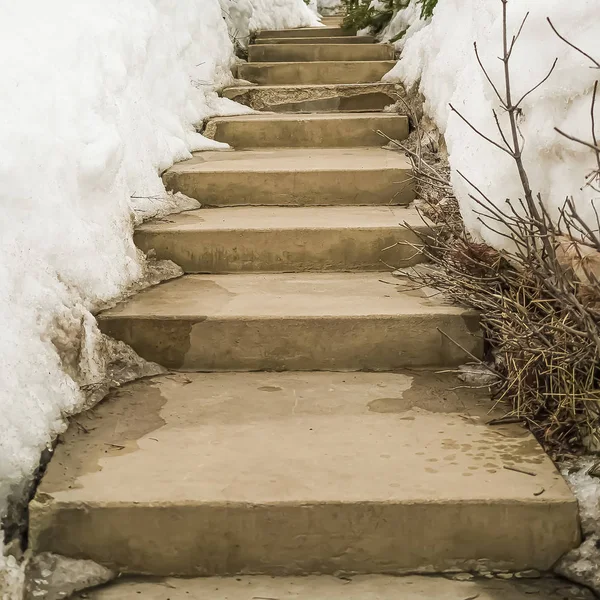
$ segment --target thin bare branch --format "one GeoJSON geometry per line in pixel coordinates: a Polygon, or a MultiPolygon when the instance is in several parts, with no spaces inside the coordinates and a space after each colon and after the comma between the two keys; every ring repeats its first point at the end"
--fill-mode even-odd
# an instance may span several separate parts
{"type": "Polygon", "coordinates": [[[514,156],[513,152],[512,152],[485,135],[474,126],[457,110],[456,110],[452,104],[449,104],[451,110],[459,116],[463,122],[467,124],[471,129],[481,137],[496,147],[510,156],[514,156]]]}
{"type": "Polygon", "coordinates": [[[558,57],[554,61],[554,62],[547,75],[535,86],[525,93],[515,105],[514,109],[518,109],[521,104],[525,99],[529,95],[543,85],[550,77],[554,71],[558,62],[558,57]]]}
{"type": "Polygon", "coordinates": [[[581,54],[590,60],[596,67],[600,69],[600,62],[595,59],[587,53],[572,43],[559,33],[549,17],[548,16],[547,20],[550,26],[554,32],[561,40],[581,54]]]}

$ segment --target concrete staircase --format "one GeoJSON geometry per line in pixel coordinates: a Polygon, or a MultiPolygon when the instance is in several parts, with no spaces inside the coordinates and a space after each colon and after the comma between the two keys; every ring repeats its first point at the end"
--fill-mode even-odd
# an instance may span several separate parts
{"type": "Polygon", "coordinates": [[[576,503],[561,477],[533,438],[517,425],[490,426],[490,401],[478,391],[461,389],[452,376],[440,373],[483,353],[477,315],[421,290],[411,290],[389,275],[386,265],[407,266],[418,260],[410,244],[418,240],[399,223],[428,228],[408,204],[414,196],[409,164],[400,154],[382,149],[377,128],[400,140],[408,135],[407,118],[380,110],[394,101],[395,87],[378,81],[393,64],[393,49],[334,27],[261,32],[240,75],[255,84],[226,90],[224,95],[276,113],[213,119],[206,134],[233,145],[234,151],[200,153],[164,174],[167,187],[201,200],[205,208],[145,224],[135,233],[138,247],[181,264],[187,275],[146,291],[99,316],[100,328],[130,345],[142,356],[172,369],[174,373],[126,386],[74,422],[58,446],[30,509],[32,548],[95,560],[125,573],[188,576],[266,574],[439,572],[448,569],[547,569],[579,540],[576,503]]]}

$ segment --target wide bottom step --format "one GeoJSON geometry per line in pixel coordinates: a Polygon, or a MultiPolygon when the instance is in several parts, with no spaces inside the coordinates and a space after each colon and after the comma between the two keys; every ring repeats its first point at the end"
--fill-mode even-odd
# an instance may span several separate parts
{"type": "Polygon", "coordinates": [[[63,438],[30,507],[30,537],[32,549],[91,559],[127,573],[192,576],[246,573],[288,575],[343,572],[374,573],[489,569],[547,569],[578,541],[577,505],[563,480],[534,438],[517,425],[487,426],[490,401],[470,391],[454,390],[456,380],[424,370],[389,374],[290,373],[282,374],[176,374],[128,384],[89,412],[79,416],[63,438]]]}

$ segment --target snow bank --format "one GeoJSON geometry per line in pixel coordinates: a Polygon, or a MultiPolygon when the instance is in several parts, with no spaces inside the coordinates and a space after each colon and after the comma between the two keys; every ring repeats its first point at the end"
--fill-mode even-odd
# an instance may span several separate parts
{"type": "MultiPolygon", "coordinates": [[[[66,0],[23,0],[3,5],[0,26],[0,66],[2,73],[0,108],[0,309],[1,320],[0,357],[0,512],[3,516],[8,498],[36,468],[42,448],[64,428],[64,417],[81,409],[84,398],[80,385],[93,384],[104,377],[103,347],[92,311],[120,294],[144,273],[144,258],[138,254],[132,240],[134,215],[154,215],[169,204],[159,173],[194,150],[225,147],[196,133],[193,126],[209,116],[248,112],[247,108],[217,96],[215,90],[232,80],[233,49],[219,0],[105,0],[95,3],[66,0]]],[[[313,24],[315,17],[301,0],[236,0],[247,8],[236,16],[241,28],[280,27],[313,24]]]]}
{"type": "Polygon", "coordinates": [[[343,6],[341,0],[317,0],[317,5],[320,12],[325,15],[330,14],[334,14],[340,12],[343,6]]]}
{"type": "Polygon", "coordinates": [[[263,29],[278,29],[300,27],[319,26],[320,22],[314,11],[309,8],[303,0],[220,0],[224,16],[227,22],[232,38],[242,46],[246,46],[251,33],[263,29]]]}
{"type": "Polygon", "coordinates": [[[553,568],[557,573],[571,580],[589,587],[600,596],[600,480],[595,475],[590,475],[589,471],[597,465],[597,456],[589,458],[580,458],[572,462],[566,462],[561,470],[569,484],[578,501],[582,532],[584,540],[580,547],[570,551],[563,556],[553,568]]]}
{"type": "MultiPolygon", "coordinates": [[[[482,227],[473,212],[474,203],[468,196],[472,191],[456,172],[463,171],[499,206],[507,199],[522,196],[515,165],[509,157],[491,146],[472,131],[449,109],[450,102],[481,131],[498,141],[499,137],[492,116],[492,108],[501,113],[499,102],[477,63],[472,42],[477,41],[481,57],[493,80],[503,86],[502,63],[496,58],[502,55],[502,33],[501,4],[500,0],[441,0],[430,23],[419,22],[414,0],[411,6],[397,14],[387,33],[389,39],[408,24],[410,28],[399,43],[404,53],[398,64],[384,79],[391,81],[401,81],[410,86],[420,80],[420,90],[426,98],[426,110],[437,123],[447,142],[454,185],[467,226],[493,245],[502,246],[503,238],[482,227]]],[[[600,43],[597,0],[579,0],[576,7],[562,0],[512,0],[509,4],[509,32],[515,33],[526,12],[531,12],[511,60],[514,94],[518,98],[547,74],[555,58],[559,59],[556,70],[547,82],[524,100],[521,130],[526,141],[524,158],[534,190],[541,193],[547,206],[556,211],[567,195],[574,195],[580,213],[592,224],[596,218],[590,201],[599,195],[589,188],[579,190],[595,161],[592,152],[560,136],[553,128],[557,127],[578,137],[590,139],[590,111],[592,86],[600,73],[590,67],[590,62],[558,39],[546,21],[549,16],[561,33],[596,58],[600,58],[600,43]]]]}

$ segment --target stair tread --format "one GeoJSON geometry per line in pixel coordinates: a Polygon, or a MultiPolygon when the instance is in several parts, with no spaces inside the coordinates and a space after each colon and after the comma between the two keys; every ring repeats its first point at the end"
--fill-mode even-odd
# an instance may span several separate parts
{"type": "Polygon", "coordinates": [[[203,316],[208,319],[297,318],[333,318],[390,317],[424,315],[474,315],[473,311],[451,304],[433,300],[424,293],[403,291],[397,279],[387,273],[370,272],[366,273],[316,273],[189,275],[170,281],[144,291],[113,308],[102,312],[98,320],[149,318],[164,319],[185,318],[196,319],[203,316]]]}
{"type": "Polygon", "coordinates": [[[344,30],[339,27],[330,27],[324,26],[322,27],[298,28],[279,30],[262,30],[258,32],[257,39],[261,38],[284,37],[292,37],[296,36],[307,37],[313,37],[314,34],[319,37],[342,36],[356,36],[356,31],[344,30]]]}
{"type": "Polygon", "coordinates": [[[229,91],[253,89],[270,90],[291,90],[330,89],[337,90],[366,89],[374,89],[378,90],[385,89],[393,90],[403,88],[400,84],[392,82],[367,82],[365,83],[331,83],[309,84],[277,84],[261,85],[249,83],[242,85],[226,87],[223,91],[229,91]]]}
{"type": "Polygon", "coordinates": [[[281,62],[326,61],[356,61],[393,60],[395,56],[395,50],[393,46],[388,44],[374,44],[342,43],[345,38],[340,37],[340,43],[336,44],[330,43],[322,44],[316,43],[310,44],[306,43],[278,44],[254,44],[249,47],[248,61],[252,63],[269,62],[277,61],[281,62]]]}
{"type": "Polygon", "coordinates": [[[379,148],[360,147],[362,148],[278,148],[258,150],[213,151],[195,153],[193,158],[177,163],[167,171],[172,173],[246,171],[261,172],[344,171],[358,171],[411,169],[410,162],[400,153],[379,148]]]}
{"type": "Polygon", "coordinates": [[[329,206],[317,207],[236,207],[205,209],[190,211],[147,222],[136,229],[141,232],[165,232],[184,231],[188,232],[261,230],[259,231],[306,229],[351,229],[394,228],[401,229],[401,224],[405,222],[412,227],[423,229],[425,225],[417,210],[412,208],[375,206],[333,207],[329,206]]]}
{"type": "Polygon", "coordinates": [[[363,60],[325,61],[281,61],[244,63],[241,67],[263,68],[284,66],[289,65],[294,65],[301,66],[306,65],[310,67],[313,67],[321,65],[327,66],[338,65],[343,65],[354,66],[364,64],[385,64],[390,66],[390,70],[396,63],[396,60],[363,60]]]}
{"type": "MultiPolygon", "coordinates": [[[[240,115],[216,117],[210,120],[216,122],[221,121],[234,122],[260,121],[273,122],[298,122],[333,121],[368,121],[372,120],[391,121],[407,121],[407,116],[394,113],[369,112],[364,112],[360,113],[309,113],[305,114],[283,113],[263,113],[240,115]]],[[[382,137],[382,146],[384,141],[382,137]]]]}
{"type": "Polygon", "coordinates": [[[305,114],[263,113],[236,116],[216,117],[208,122],[204,131],[204,136],[229,144],[236,149],[249,149],[282,147],[305,148],[325,147],[334,148],[346,147],[350,148],[371,147],[380,147],[388,141],[378,131],[393,139],[402,140],[409,136],[409,120],[405,115],[377,112],[345,113],[317,112],[305,114]]]}
{"type": "Polygon", "coordinates": [[[253,45],[280,44],[339,44],[351,44],[355,43],[362,44],[372,44],[376,42],[375,37],[368,35],[370,36],[340,36],[304,37],[270,38],[263,37],[257,38],[253,45]]]}
{"type": "Polygon", "coordinates": [[[453,581],[445,577],[411,576],[401,577],[370,575],[345,578],[326,576],[312,576],[293,578],[274,578],[262,576],[230,578],[198,578],[184,579],[168,578],[164,580],[123,578],[103,588],[90,590],[86,596],[91,600],[164,600],[167,596],[171,600],[205,599],[210,600],[247,600],[251,598],[287,598],[295,600],[464,600],[471,597],[480,600],[530,600],[537,597],[546,600],[563,600],[568,597],[593,600],[594,595],[563,580],[548,578],[538,580],[514,581],[491,580],[453,581]]]}
{"type": "Polygon", "coordinates": [[[323,83],[358,83],[379,82],[396,64],[396,60],[346,61],[331,61],[292,62],[288,61],[274,62],[252,62],[241,64],[238,69],[238,75],[241,79],[248,80],[254,83],[272,85],[270,84],[323,83]]]}
{"type": "Polygon", "coordinates": [[[172,374],[130,384],[78,420],[89,432],[85,432],[74,423],[59,447],[38,492],[51,495],[53,501],[65,508],[69,503],[109,504],[154,503],[168,504],[205,503],[299,504],[310,503],[442,503],[483,502],[495,505],[516,502],[538,507],[575,502],[564,480],[532,436],[516,425],[493,427],[485,425],[492,402],[474,392],[451,392],[452,380],[429,371],[408,371],[390,374],[348,373],[280,373],[172,374]],[[506,465],[536,472],[535,478],[502,468],[506,465]]]}

